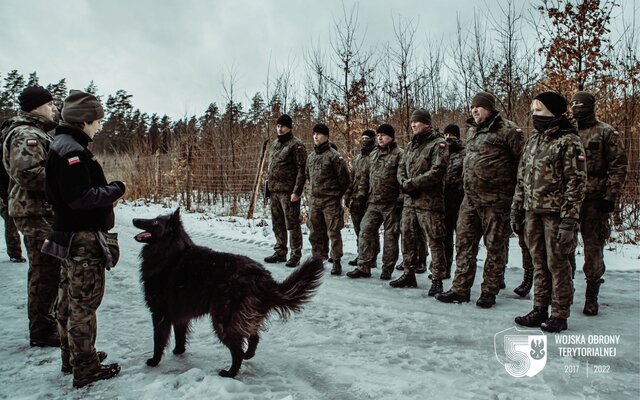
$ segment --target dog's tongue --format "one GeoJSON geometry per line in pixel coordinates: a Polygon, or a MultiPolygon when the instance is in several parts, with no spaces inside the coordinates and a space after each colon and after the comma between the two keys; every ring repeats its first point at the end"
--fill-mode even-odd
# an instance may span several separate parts
{"type": "Polygon", "coordinates": [[[148,232],[144,231],[146,232],[142,232],[135,236],[134,239],[138,241],[142,241],[151,237],[152,235],[148,232]]]}

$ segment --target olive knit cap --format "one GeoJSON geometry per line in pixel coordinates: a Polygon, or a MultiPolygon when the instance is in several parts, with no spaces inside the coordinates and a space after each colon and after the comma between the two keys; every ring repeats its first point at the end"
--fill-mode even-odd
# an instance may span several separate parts
{"type": "Polygon", "coordinates": [[[69,96],[64,101],[62,113],[62,119],[67,122],[91,122],[104,118],[104,110],[99,100],[92,94],[77,90],[71,90],[69,96]]]}

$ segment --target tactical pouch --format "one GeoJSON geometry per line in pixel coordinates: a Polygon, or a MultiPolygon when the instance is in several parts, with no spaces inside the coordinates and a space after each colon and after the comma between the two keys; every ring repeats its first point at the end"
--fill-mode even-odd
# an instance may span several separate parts
{"type": "Polygon", "coordinates": [[[98,231],[97,234],[98,241],[102,248],[104,254],[105,262],[105,267],[108,271],[115,266],[119,260],[120,250],[119,251],[118,235],[117,233],[113,233],[98,231]]]}

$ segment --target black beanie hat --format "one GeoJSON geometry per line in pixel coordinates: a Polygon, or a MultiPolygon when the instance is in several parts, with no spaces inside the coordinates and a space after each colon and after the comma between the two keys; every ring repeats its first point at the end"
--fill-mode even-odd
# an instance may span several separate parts
{"type": "Polygon", "coordinates": [[[574,102],[581,103],[585,106],[595,106],[595,98],[591,93],[584,91],[579,91],[574,94],[571,99],[572,104],[574,102]]]}
{"type": "Polygon", "coordinates": [[[21,110],[27,112],[29,112],[53,100],[51,93],[47,90],[41,86],[36,85],[34,86],[30,86],[24,89],[18,98],[21,110]]]}
{"type": "Polygon", "coordinates": [[[290,130],[292,127],[292,120],[290,116],[286,114],[283,114],[277,119],[276,124],[288,127],[290,130]]]}
{"type": "Polygon", "coordinates": [[[482,91],[476,94],[473,98],[471,102],[471,106],[477,107],[481,107],[487,110],[492,111],[496,111],[496,100],[494,96],[490,93],[482,91]]]}
{"type": "Polygon", "coordinates": [[[379,133],[384,134],[391,137],[391,138],[395,138],[395,130],[391,125],[387,124],[381,124],[377,129],[376,133],[379,133]]]}
{"type": "Polygon", "coordinates": [[[547,91],[541,93],[534,97],[535,100],[538,100],[543,103],[546,107],[554,116],[559,117],[567,111],[567,101],[563,96],[556,92],[551,91],[547,91]]]}
{"type": "Polygon", "coordinates": [[[92,94],[77,90],[71,90],[69,96],[64,101],[63,109],[61,114],[64,121],[69,122],[90,122],[104,118],[104,112],[100,101],[92,94]]]}
{"type": "Polygon", "coordinates": [[[362,136],[366,136],[370,138],[374,138],[376,133],[372,130],[368,129],[362,133],[362,136]]]}
{"type": "Polygon", "coordinates": [[[459,139],[460,137],[460,129],[458,125],[454,124],[448,124],[444,129],[443,133],[446,134],[448,133],[453,135],[454,136],[459,139]]]}
{"type": "Polygon", "coordinates": [[[319,123],[314,126],[312,131],[315,133],[319,133],[324,135],[329,136],[329,129],[325,124],[319,123]]]}
{"type": "Polygon", "coordinates": [[[410,119],[411,122],[416,121],[421,122],[427,125],[431,125],[431,116],[429,112],[427,110],[423,109],[417,109],[413,111],[413,112],[410,119]]]}

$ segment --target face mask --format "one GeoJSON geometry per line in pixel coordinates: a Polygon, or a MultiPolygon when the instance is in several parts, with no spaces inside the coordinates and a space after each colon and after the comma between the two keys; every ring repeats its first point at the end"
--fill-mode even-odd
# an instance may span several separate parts
{"type": "Polygon", "coordinates": [[[552,116],[548,116],[532,115],[532,121],[535,128],[538,132],[543,133],[553,125],[553,123],[557,121],[560,117],[552,116]]]}
{"type": "Polygon", "coordinates": [[[573,113],[574,118],[578,119],[584,119],[590,117],[594,114],[594,109],[593,107],[585,106],[575,106],[571,108],[572,115],[573,113]]]}

